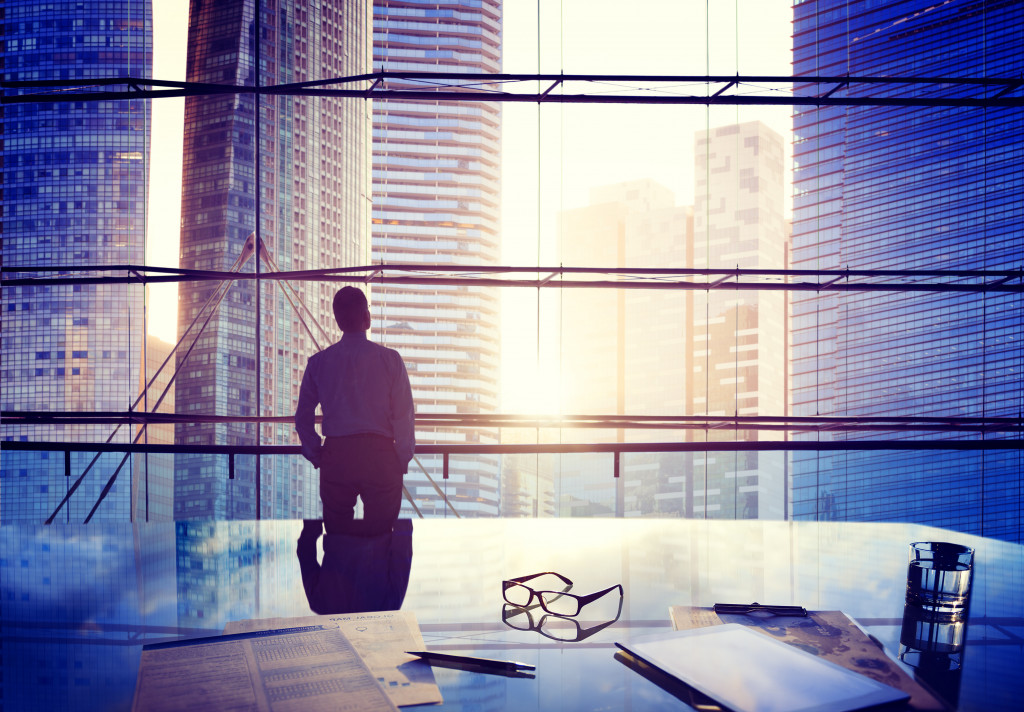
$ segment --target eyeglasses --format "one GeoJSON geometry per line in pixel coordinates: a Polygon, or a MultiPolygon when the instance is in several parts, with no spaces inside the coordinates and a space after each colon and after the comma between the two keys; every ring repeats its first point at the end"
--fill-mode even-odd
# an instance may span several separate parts
{"type": "Polygon", "coordinates": [[[535,631],[548,638],[561,642],[580,642],[590,637],[618,620],[621,614],[622,604],[620,597],[618,610],[613,619],[584,628],[579,621],[573,618],[544,613],[539,620],[535,622],[533,613],[528,609],[507,604],[503,607],[502,614],[503,624],[516,630],[535,631]]]}
{"type": "Polygon", "coordinates": [[[573,584],[571,580],[555,572],[542,572],[536,574],[509,579],[502,582],[504,601],[520,608],[531,608],[534,600],[548,613],[560,616],[575,616],[586,605],[617,589],[620,597],[624,594],[620,583],[598,592],[583,596],[567,593],[573,584]],[[553,575],[563,582],[564,586],[561,591],[537,590],[523,584],[526,582],[544,575],[553,575]]]}

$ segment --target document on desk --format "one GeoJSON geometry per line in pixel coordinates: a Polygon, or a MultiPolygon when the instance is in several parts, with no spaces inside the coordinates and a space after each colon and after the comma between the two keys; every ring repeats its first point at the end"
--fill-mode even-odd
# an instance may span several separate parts
{"type": "Polygon", "coordinates": [[[769,615],[728,613],[717,614],[712,608],[686,606],[670,606],[670,615],[674,630],[685,630],[732,623],[737,623],[799,648],[878,681],[904,691],[910,694],[909,710],[935,712],[948,709],[945,705],[903,670],[851,619],[841,611],[808,611],[806,616],[769,615]]]}
{"type": "Polygon", "coordinates": [[[425,647],[415,614],[410,611],[384,611],[376,612],[266,619],[253,619],[230,622],[225,626],[224,633],[236,633],[308,625],[336,625],[352,644],[397,707],[441,703],[443,699],[431,667],[404,652],[408,650],[421,650],[425,647]]]}
{"type": "Polygon", "coordinates": [[[158,712],[187,709],[240,709],[276,712],[363,712],[396,711],[396,707],[344,634],[335,626],[314,625],[171,642],[144,646],[138,674],[132,709],[141,712],[158,712]]]}
{"type": "Polygon", "coordinates": [[[833,663],[823,657],[784,643],[741,624],[724,624],[638,637],[615,645],[736,712],[852,712],[909,700],[909,694],[833,663]]]}

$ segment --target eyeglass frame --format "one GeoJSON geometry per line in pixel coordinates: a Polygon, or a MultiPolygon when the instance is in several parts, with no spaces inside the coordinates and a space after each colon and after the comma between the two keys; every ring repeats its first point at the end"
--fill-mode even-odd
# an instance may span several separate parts
{"type": "Polygon", "coordinates": [[[616,584],[601,591],[582,596],[568,593],[574,583],[566,577],[556,572],[547,571],[535,574],[507,579],[502,581],[502,588],[503,598],[508,604],[518,608],[526,609],[537,608],[531,605],[535,597],[541,608],[549,614],[561,617],[572,617],[578,615],[586,605],[600,598],[615,589],[619,589],[620,598],[624,596],[624,591],[621,584],[616,584]],[[554,575],[567,585],[562,591],[543,590],[538,591],[524,584],[526,582],[544,575],[554,575]],[[575,613],[567,613],[551,610],[541,594],[553,594],[556,599],[564,596],[574,598],[577,605],[575,613]],[[519,586],[527,590],[530,595],[525,604],[521,604],[511,601],[507,598],[507,591],[514,586],[519,586]]]}

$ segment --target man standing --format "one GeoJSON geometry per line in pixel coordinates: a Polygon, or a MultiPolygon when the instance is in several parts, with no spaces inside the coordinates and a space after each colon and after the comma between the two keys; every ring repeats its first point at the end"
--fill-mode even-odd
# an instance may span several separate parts
{"type": "Polygon", "coordinates": [[[366,297],[360,289],[348,285],[337,292],[333,301],[334,314],[343,335],[340,341],[310,357],[303,376],[295,417],[295,426],[301,442],[303,455],[320,471],[320,489],[326,533],[372,536],[390,531],[401,508],[402,479],[414,454],[414,406],[406,368],[398,352],[369,341],[366,332],[370,328],[371,318],[366,297]],[[315,428],[315,411],[318,404],[322,407],[322,441],[315,428]],[[357,496],[362,498],[364,515],[362,521],[353,518],[357,496]]]}

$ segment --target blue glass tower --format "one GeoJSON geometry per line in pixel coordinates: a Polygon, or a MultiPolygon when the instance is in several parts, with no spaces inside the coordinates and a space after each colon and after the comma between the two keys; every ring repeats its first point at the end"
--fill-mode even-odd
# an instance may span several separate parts
{"type": "MultiPolygon", "coordinates": [[[[10,104],[3,106],[2,210],[4,267],[143,264],[149,144],[149,101],[137,100],[10,104]]],[[[78,285],[3,287],[2,408],[6,411],[128,411],[138,394],[144,341],[143,290],[135,285],[83,284],[78,285]]],[[[4,38],[3,79],[12,81],[69,80],[151,76],[152,55],[151,0],[122,0],[117,3],[7,1],[0,6],[0,29],[4,38]]],[[[54,453],[4,452],[0,466],[0,521],[43,521],[54,512],[71,484],[86,468],[92,454],[75,454],[71,464],[72,477],[66,477],[63,460],[54,453]]],[[[121,459],[120,453],[101,457],[56,521],[82,521],[91,511],[121,459]]],[[[3,426],[2,440],[106,441],[113,426],[3,426]]],[[[126,466],[93,516],[128,521],[131,509],[131,466],[126,466]]],[[[39,88],[8,89],[5,95],[40,92],[39,88]]],[[[122,427],[116,441],[127,442],[133,433],[122,427]]]]}
{"type": "MultiPolygon", "coordinates": [[[[259,258],[261,272],[347,267],[369,263],[369,108],[364,100],[281,95],[256,98],[251,93],[188,97],[185,109],[181,251],[183,268],[254,271],[259,258]],[[256,225],[265,251],[255,257],[256,225]]],[[[330,306],[337,283],[263,281],[258,291],[253,280],[235,282],[223,293],[219,282],[182,283],[179,300],[179,335],[185,339],[177,353],[176,413],[233,417],[242,422],[178,424],[174,440],[183,445],[297,444],[292,423],[254,423],[255,416],[292,417],[306,358],[340,338],[330,306]]],[[[188,78],[193,81],[250,86],[263,86],[366,74],[370,65],[370,6],[356,0],[301,2],[294,0],[238,0],[210,3],[190,2],[188,78]]],[[[231,519],[316,517],[320,507],[317,472],[300,456],[276,457],[238,457],[233,476],[226,457],[184,453],[175,459],[175,519],[231,519]]]]}
{"type": "MultiPolygon", "coordinates": [[[[798,269],[1020,269],[1024,249],[1024,171],[1024,114],[1017,108],[802,107],[794,116],[795,185],[792,266],[798,269]]],[[[792,311],[792,411],[793,415],[892,416],[1020,416],[1024,402],[1024,308],[1020,294],[919,292],[794,293],[792,311]]],[[[794,5],[794,72],[800,76],[1019,77],[1024,69],[1024,7],[1021,3],[845,2],[813,0],[794,5]]],[[[981,452],[849,452],[795,454],[793,476],[793,517],[800,519],[911,521],[1022,541],[1021,452],[1008,450],[981,452]]],[[[935,439],[935,433],[833,434],[834,439],[878,438],[935,439]]],[[[874,85],[856,89],[860,96],[885,96],[892,88],[874,85]]],[[[956,97],[959,88],[948,84],[941,91],[956,97]]],[[[942,437],[981,437],[946,433],[942,437]]]]}

